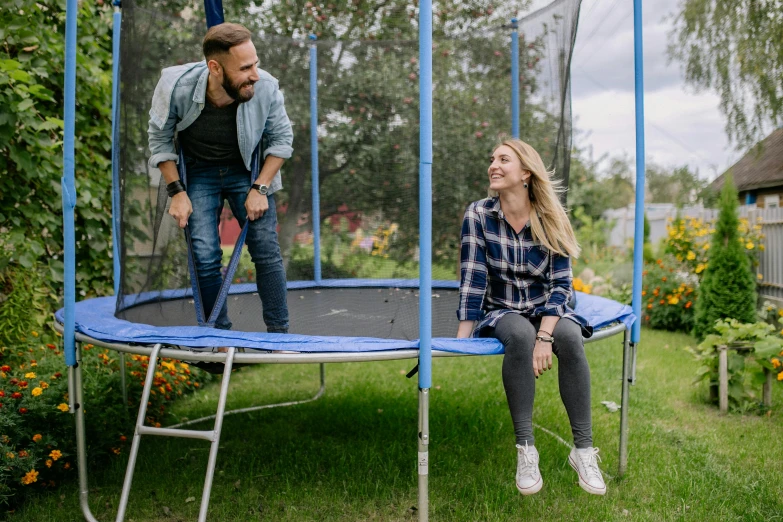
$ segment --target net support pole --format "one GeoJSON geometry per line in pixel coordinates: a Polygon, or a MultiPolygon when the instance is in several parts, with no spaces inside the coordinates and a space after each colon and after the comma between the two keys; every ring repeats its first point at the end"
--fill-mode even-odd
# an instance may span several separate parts
{"type": "Polygon", "coordinates": [[[635,115],[636,137],[636,169],[634,246],[633,257],[634,261],[632,306],[636,319],[632,327],[631,338],[631,343],[635,345],[640,339],[642,278],[643,262],[644,214],[645,180],[645,146],[644,123],[644,91],[643,68],[642,0],[634,0],[634,53],[635,75],[635,115]]]}
{"type": "Polygon", "coordinates": [[[112,244],[114,293],[119,296],[120,276],[120,190],[119,173],[120,169],[119,160],[120,149],[119,134],[119,115],[120,111],[119,102],[120,41],[121,25],[122,17],[119,0],[115,0],[112,31],[113,42],[112,71],[112,226],[113,240],[112,244]]]}
{"type": "Polygon", "coordinates": [[[519,126],[520,122],[519,101],[519,50],[518,27],[518,20],[512,17],[511,22],[511,81],[511,102],[512,124],[512,138],[519,139],[520,135],[519,126]]]}
{"type": "Polygon", "coordinates": [[[313,34],[309,37],[311,41],[310,50],[310,106],[311,148],[312,194],[312,219],[314,254],[314,283],[321,284],[320,228],[320,205],[318,140],[317,129],[318,125],[317,54],[316,35],[313,34]]]}
{"type": "Polygon", "coordinates": [[[432,135],[432,0],[424,0],[420,3],[419,18],[419,56],[420,128],[419,203],[420,214],[419,223],[420,272],[419,277],[420,296],[419,341],[419,407],[420,429],[418,439],[418,513],[420,522],[428,522],[428,466],[429,456],[428,449],[430,440],[428,426],[429,404],[429,391],[431,384],[432,290],[432,234],[431,230],[432,218],[432,164],[433,158],[432,135]]]}
{"type": "Polygon", "coordinates": [[[63,340],[66,363],[70,368],[76,364],[75,347],[75,226],[74,219],[76,200],[76,192],[74,176],[75,164],[75,107],[76,73],[77,23],[78,9],[76,0],[66,0],[65,72],[64,77],[64,131],[63,154],[63,176],[61,180],[64,236],[64,302],[65,314],[63,340]]]}
{"type": "Polygon", "coordinates": [[[222,24],[224,21],[224,16],[222,0],[204,0],[204,5],[206,17],[207,27],[210,28],[216,25],[222,24]]]}
{"type": "MultiPolygon", "coordinates": [[[[120,82],[120,41],[122,17],[120,0],[114,0],[114,9],[112,31],[113,44],[112,61],[112,231],[113,239],[112,244],[114,296],[119,296],[121,276],[120,253],[120,205],[120,142],[119,138],[120,126],[120,108],[119,104],[120,82]]],[[[125,353],[120,353],[119,359],[121,383],[124,410],[127,414],[127,395],[125,353]]]]}

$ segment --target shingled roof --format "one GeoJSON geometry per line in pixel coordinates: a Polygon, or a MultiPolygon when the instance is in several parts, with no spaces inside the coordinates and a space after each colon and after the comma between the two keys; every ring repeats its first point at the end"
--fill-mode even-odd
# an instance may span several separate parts
{"type": "Polygon", "coordinates": [[[736,163],[712,182],[711,187],[718,191],[722,188],[726,174],[731,172],[738,191],[744,191],[779,186],[783,186],[783,128],[778,128],[763,140],[760,144],[760,149],[754,146],[736,163]]]}

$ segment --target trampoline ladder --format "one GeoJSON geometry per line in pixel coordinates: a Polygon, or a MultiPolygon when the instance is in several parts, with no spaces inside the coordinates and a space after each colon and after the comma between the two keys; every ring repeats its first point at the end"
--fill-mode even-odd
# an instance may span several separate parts
{"type": "Polygon", "coordinates": [[[214,473],[222,425],[227,399],[230,376],[232,370],[235,348],[228,348],[216,415],[214,430],[190,430],[174,428],[161,428],[144,426],[147,406],[156,368],[161,345],[157,343],[151,352],[132,444],[118,511],[116,521],[123,522],[126,510],[137,456],[142,435],[152,435],[198,439],[210,441],[211,444],[206,475],[199,514],[198,522],[206,522],[206,518],[214,473]]]}

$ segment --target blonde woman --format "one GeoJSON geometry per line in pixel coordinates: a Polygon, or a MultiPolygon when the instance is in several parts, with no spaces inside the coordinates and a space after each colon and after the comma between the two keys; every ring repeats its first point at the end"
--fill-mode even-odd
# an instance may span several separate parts
{"type": "Polygon", "coordinates": [[[566,213],[557,196],[556,188],[538,153],[527,143],[514,139],[504,141],[493,152],[488,170],[490,197],[470,204],[463,220],[461,248],[461,274],[458,337],[495,337],[505,345],[502,376],[515,431],[518,460],[515,485],[524,496],[537,493],[543,485],[532,427],[535,380],[552,368],[552,353],[558,357],[560,394],[570,421],[575,447],[567,459],[578,475],[579,485],[591,494],[604,495],[606,487],[598,465],[598,448],[593,447],[592,434],[589,366],[584,352],[583,337],[592,336],[592,328],[568,306],[572,285],[571,259],[578,256],[579,248],[566,213]]]}

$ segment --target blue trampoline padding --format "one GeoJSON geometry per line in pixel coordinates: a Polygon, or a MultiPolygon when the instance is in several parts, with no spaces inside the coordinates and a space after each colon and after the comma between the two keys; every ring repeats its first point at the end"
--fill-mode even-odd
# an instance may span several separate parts
{"type": "MultiPolygon", "coordinates": [[[[76,331],[98,340],[111,343],[134,344],[161,344],[180,345],[196,348],[208,348],[216,346],[237,346],[265,350],[287,350],[303,352],[362,352],[413,349],[418,349],[418,340],[403,340],[366,337],[310,336],[292,334],[273,334],[257,332],[230,331],[198,326],[164,327],[129,322],[115,317],[116,298],[112,296],[90,299],[76,303],[76,331]]],[[[635,319],[631,307],[605,298],[579,293],[576,312],[586,318],[596,330],[621,321],[628,328],[635,319]]],[[[477,355],[503,354],[503,345],[495,339],[472,339],[432,338],[432,349],[448,352],[477,355]]],[[[406,281],[396,280],[368,280],[363,283],[349,285],[355,287],[369,286],[378,287],[416,287],[417,280],[406,281]]],[[[348,287],[333,280],[318,285],[308,282],[289,283],[289,289],[321,287],[348,287]]],[[[240,290],[255,291],[255,285],[234,285],[232,293],[241,293],[240,290]]],[[[166,298],[180,298],[188,295],[187,291],[166,291],[166,298]]],[[[456,288],[456,282],[439,282],[437,288],[456,288]]],[[[64,308],[55,313],[56,321],[64,323],[64,308]]],[[[152,294],[147,294],[148,298],[143,300],[140,295],[133,301],[137,303],[148,301],[152,294]]],[[[159,293],[154,293],[155,299],[163,296],[159,293]]]]}

